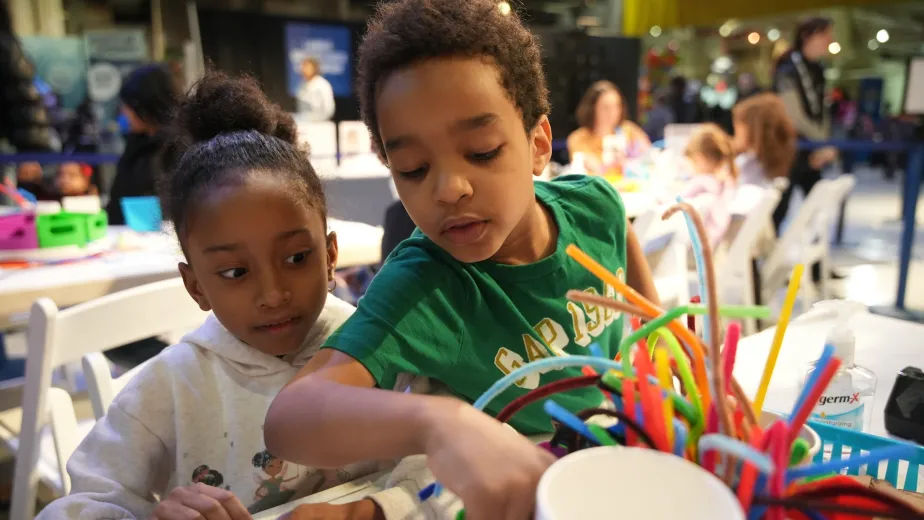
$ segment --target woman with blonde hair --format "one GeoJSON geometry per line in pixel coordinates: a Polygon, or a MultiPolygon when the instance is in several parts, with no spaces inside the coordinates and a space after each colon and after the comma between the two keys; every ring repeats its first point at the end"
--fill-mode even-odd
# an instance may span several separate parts
{"type": "Polygon", "coordinates": [[[575,154],[579,153],[583,154],[587,170],[593,173],[603,173],[609,168],[621,166],[624,160],[639,156],[652,145],[644,131],[636,124],[626,119],[627,111],[624,97],[616,85],[609,81],[601,80],[591,85],[582,98],[576,111],[576,118],[580,127],[568,136],[567,145],[570,157],[574,160],[575,154]],[[615,157],[604,157],[604,141],[612,136],[617,140],[615,157]]]}

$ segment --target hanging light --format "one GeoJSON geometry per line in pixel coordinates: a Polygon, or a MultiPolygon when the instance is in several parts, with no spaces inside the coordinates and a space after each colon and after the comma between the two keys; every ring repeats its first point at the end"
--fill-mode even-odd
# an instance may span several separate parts
{"type": "Polygon", "coordinates": [[[833,42],[829,44],[828,49],[830,53],[835,55],[839,53],[841,50],[841,45],[837,42],[833,42]]]}
{"type": "Polygon", "coordinates": [[[867,45],[869,50],[873,50],[874,51],[878,49],[880,45],[878,41],[875,39],[870,39],[867,45]]]}
{"type": "Polygon", "coordinates": [[[890,37],[889,33],[886,29],[882,29],[877,32],[876,38],[879,43],[885,43],[889,41],[890,37]]]}
{"type": "Polygon", "coordinates": [[[498,4],[498,8],[502,14],[502,15],[506,16],[510,14],[511,12],[511,7],[508,1],[500,1],[498,4]]]}
{"type": "Polygon", "coordinates": [[[748,35],[748,39],[749,43],[753,44],[757,44],[760,40],[760,34],[756,32],[752,32],[748,35]]]}
{"type": "Polygon", "coordinates": [[[767,33],[767,37],[769,41],[773,42],[777,41],[780,37],[781,35],[779,30],[775,28],[771,28],[767,33]]]}
{"type": "Polygon", "coordinates": [[[656,25],[652,26],[649,32],[652,37],[657,37],[661,35],[662,34],[662,30],[660,26],[656,25]]]}

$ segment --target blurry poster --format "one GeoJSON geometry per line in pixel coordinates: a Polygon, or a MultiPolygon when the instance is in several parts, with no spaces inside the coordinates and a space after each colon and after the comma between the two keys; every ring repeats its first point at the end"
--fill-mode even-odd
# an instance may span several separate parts
{"type": "Polygon", "coordinates": [[[349,28],[345,26],[295,22],[286,24],[285,29],[286,50],[288,59],[287,78],[289,95],[296,96],[304,79],[302,75],[302,62],[309,58],[314,58],[319,62],[321,75],[330,83],[336,97],[349,97],[352,93],[351,65],[350,61],[352,36],[349,28]]]}
{"type": "Polygon", "coordinates": [[[140,29],[115,29],[111,30],[87,31],[85,35],[88,66],[87,77],[88,95],[94,103],[94,110],[97,120],[102,122],[115,120],[118,115],[119,103],[119,93],[124,79],[139,66],[148,61],[149,57],[145,32],[140,29]]]}
{"type": "Polygon", "coordinates": [[[48,37],[27,36],[22,38],[24,52],[35,69],[37,78],[47,84],[57,98],[58,107],[68,111],[74,111],[87,96],[87,61],[83,39],[75,37],[52,38],[48,37]]]}

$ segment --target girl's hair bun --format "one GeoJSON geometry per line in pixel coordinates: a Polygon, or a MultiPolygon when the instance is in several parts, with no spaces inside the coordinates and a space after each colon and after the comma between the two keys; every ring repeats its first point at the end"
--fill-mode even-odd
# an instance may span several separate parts
{"type": "Polygon", "coordinates": [[[256,80],[250,76],[232,77],[218,71],[209,71],[195,86],[180,107],[177,122],[180,133],[184,134],[189,145],[207,141],[219,135],[242,131],[255,131],[265,135],[275,137],[296,146],[297,136],[295,123],[291,116],[266,97],[256,80]]]}

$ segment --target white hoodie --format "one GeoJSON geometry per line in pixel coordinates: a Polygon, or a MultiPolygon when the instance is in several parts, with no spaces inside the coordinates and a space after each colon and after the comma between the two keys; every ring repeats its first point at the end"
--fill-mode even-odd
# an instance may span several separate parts
{"type": "Polygon", "coordinates": [[[356,465],[338,470],[314,470],[274,458],[265,451],[262,427],[269,405],[280,390],[318,350],[326,338],[355,310],[352,306],[329,294],[324,309],[305,341],[303,349],[283,360],[263,353],[239,341],[211,315],[203,325],[150,361],[115,399],[104,418],[99,420],[67,464],[72,483],[71,494],[50,504],[40,514],[40,519],[147,519],[161,497],[175,487],[201,482],[231,490],[251,512],[255,513],[368,474],[380,468],[377,463],[356,465]]]}

